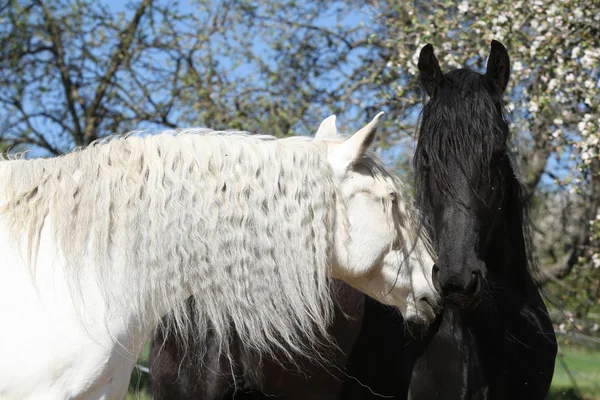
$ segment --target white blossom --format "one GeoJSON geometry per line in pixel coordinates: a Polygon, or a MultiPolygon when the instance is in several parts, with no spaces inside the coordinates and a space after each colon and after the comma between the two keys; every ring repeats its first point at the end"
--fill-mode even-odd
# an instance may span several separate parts
{"type": "Polygon", "coordinates": [[[581,159],[587,164],[591,158],[591,156],[590,152],[584,150],[584,151],[581,152],[581,159]]]}
{"type": "Polygon", "coordinates": [[[555,130],[552,134],[552,137],[556,139],[557,138],[561,136],[562,132],[560,129],[555,130]]]}
{"type": "Polygon", "coordinates": [[[523,66],[521,62],[520,61],[516,61],[513,65],[513,68],[515,72],[519,72],[523,70],[523,66]]]}
{"type": "Polygon", "coordinates": [[[529,101],[528,109],[531,113],[535,113],[540,110],[538,104],[532,101],[530,103],[529,101]]]}
{"type": "Polygon", "coordinates": [[[585,51],[584,52],[584,56],[579,60],[583,68],[590,69],[593,65],[595,60],[599,57],[592,52],[588,50],[585,51]]]}
{"type": "Polygon", "coordinates": [[[412,57],[411,62],[408,63],[408,69],[409,73],[413,74],[417,74],[418,72],[418,61],[422,45],[420,44],[416,46],[416,50],[412,57]]]}
{"type": "Polygon", "coordinates": [[[595,82],[591,79],[589,79],[584,82],[584,87],[588,89],[593,89],[595,86],[595,82]]]}

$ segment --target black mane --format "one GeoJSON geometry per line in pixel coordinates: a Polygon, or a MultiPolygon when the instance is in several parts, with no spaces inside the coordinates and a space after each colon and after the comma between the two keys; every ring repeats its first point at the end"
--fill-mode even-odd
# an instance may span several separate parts
{"type": "Polygon", "coordinates": [[[441,192],[453,198],[453,189],[449,184],[452,180],[448,175],[446,159],[441,157],[451,152],[465,173],[476,171],[484,176],[489,173],[490,165],[495,157],[512,156],[506,145],[509,133],[504,104],[501,94],[497,92],[488,78],[483,75],[468,69],[457,69],[445,75],[446,79],[439,93],[424,106],[422,113],[417,147],[414,159],[414,167],[416,171],[418,200],[421,205],[427,205],[424,195],[422,178],[429,174],[433,175],[441,192]]]}

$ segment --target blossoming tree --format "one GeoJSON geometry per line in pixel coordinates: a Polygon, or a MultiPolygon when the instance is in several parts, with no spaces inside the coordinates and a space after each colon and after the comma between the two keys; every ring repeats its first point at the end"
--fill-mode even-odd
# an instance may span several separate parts
{"type": "Polygon", "coordinates": [[[544,0],[505,2],[475,0],[406,2],[397,0],[374,0],[364,3],[373,14],[369,24],[373,45],[386,50],[378,52],[387,56],[385,75],[406,78],[386,105],[403,111],[410,110],[418,98],[418,86],[416,80],[418,54],[424,44],[432,42],[443,69],[467,66],[483,72],[491,39],[499,40],[508,48],[512,67],[508,96],[521,170],[528,197],[535,201],[538,217],[535,222],[544,227],[535,231],[538,257],[549,281],[568,278],[567,303],[584,314],[594,308],[599,309],[600,274],[600,3],[577,0],[554,1],[544,0]],[[560,208],[549,214],[546,201],[569,197],[567,216],[562,222],[560,208]],[[563,233],[558,239],[552,235],[555,231],[563,233]]]}

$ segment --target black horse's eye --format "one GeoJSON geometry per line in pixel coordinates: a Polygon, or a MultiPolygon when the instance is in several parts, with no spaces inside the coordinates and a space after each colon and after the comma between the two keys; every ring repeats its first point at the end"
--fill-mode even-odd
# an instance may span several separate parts
{"type": "Polygon", "coordinates": [[[417,157],[416,161],[417,168],[420,170],[425,171],[429,170],[429,159],[428,155],[424,152],[420,152],[422,153],[417,157]]]}

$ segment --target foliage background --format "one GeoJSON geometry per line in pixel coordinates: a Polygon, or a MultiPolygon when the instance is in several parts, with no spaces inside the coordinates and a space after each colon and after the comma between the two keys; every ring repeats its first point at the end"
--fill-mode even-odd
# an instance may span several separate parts
{"type": "MultiPolygon", "coordinates": [[[[128,2],[81,0],[0,0],[0,137],[2,149],[28,152],[29,158],[63,154],[103,137],[136,129],[156,130],[194,125],[220,129],[233,128],[278,135],[313,134],[320,120],[335,112],[342,130],[351,131],[382,109],[387,115],[377,143],[385,160],[410,179],[410,163],[423,96],[415,78],[418,52],[425,43],[432,43],[444,70],[467,66],[483,72],[491,39],[501,40],[511,54],[512,74],[507,94],[522,179],[533,207],[532,220],[536,257],[545,272],[545,284],[553,298],[553,318],[563,345],[578,345],[573,354],[591,354],[600,342],[600,4],[597,0],[468,1],[442,0],[340,0],[324,2],[317,0],[187,0],[137,0],[128,2]]],[[[599,380],[567,372],[568,361],[556,368],[568,378],[558,380],[576,396],[600,393],[599,380]]]]}

